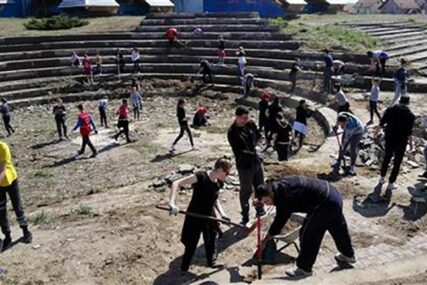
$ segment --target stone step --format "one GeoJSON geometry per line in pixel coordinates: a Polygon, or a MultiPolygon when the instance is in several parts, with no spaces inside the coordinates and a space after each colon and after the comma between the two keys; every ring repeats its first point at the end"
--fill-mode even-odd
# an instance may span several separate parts
{"type": "Polygon", "coordinates": [[[425,45],[427,43],[427,39],[422,39],[420,40],[403,43],[397,44],[390,46],[388,46],[386,50],[389,52],[395,52],[397,53],[404,50],[411,48],[425,45]]]}
{"type": "Polygon", "coordinates": [[[368,34],[375,37],[379,37],[391,35],[399,36],[403,36],[407,33],[416,32],[420,32],[425,30],[423,29],[418,28],[416,29],[396,29],[387,31],[377,32],[368,32],[368,34]]]}
{"type": "MultiPolygon", "coordinates": [[[[27,69],[53,67],[65,66],[69,66],[69,57],[63,57],[61,58],[44,58],[40,59],[24,60],[5,62],[0,62],[0,71],[6,71],[27,69]]],[[[217,62],[218,57],[213,55],[212,51],[210,56],[203,56],[175,54],[150,55],[143,52],[141,63],[149,63],[153,64],[158,63],[184,63],[199,64],[201,59],[206,59],[213,63],[217,62]]],[[[266,69],[277,69],[281,70],[291,68],[294,62],[294,59],[277,59],[263,58],[258,55],[248,51],[246,58],[249,66],[258,67],[262,67],[266,69]]],[[[367,66],[352,64],[347,64],[345,69],[346,73],[351,74],[357,73],[364,75],[371,75],[372,72],[368,71],[367,66]]],[[[309,70],[322,71],[322,61],[310,60],[306,61],[302,59],[301,63],[302,69],[309,70]]],[[[115,62],[115,56],[111,55],[103,55],[103,64],[109,64],[113,65],[115,62]]],[[[238,59],[234,53],[233,56],[225,57],[225,64],[231,65],[235,65],[238,59]]],[[[388,68],[385,77],[392,77],[396,68],[388,68]]],[[[124,58],[126,64],[133,65],[129,55],[125,55],[124,58]]],[[[95,54],[88,54],[93,57],[95,54]]]]}
{"type": "Polygon", "coordinates": [[[231,24],[229,25],[238,24],[268,24],[268,19],[256,18],[208,18],[188,19],[164,18],[162,19],[146,19],[142,21],[141,25],[146,26],[154,26],[158,25],[162,26],[189,25],[194,26],[198,25],[215,24],[225,25],[231,24]]]}
{"type": "MultiPolygon", "coordinates": [[[[44,59],[62,57],[70,57],[72,51],[76,51],[81,57],[85,52],[93,56],[99,51],[101,55],[106,56],[114,55],[116,50],[117,49],[105,48],[81,48],[69,49],[47,50],[37,51],[0,53],[0,61],[8,61],[32,59],[44,59]]],[[[323,54],[319,52],[308,52],[292,50],[278,49],[257,49],[245,48],[246,54],[251,57],[268,58],[289,60],[293,60],[297,57],[303,60],[323,61],[323,54]]],[[[175,55],[211,56],[216,53],[216,48],[198,47],[191,47],[183,49],[155,48],[147,47],[140,50],[142,56],[147,54],[154,55],[164,55],[166,54],[175,55]]],[[[334,53],[334,58],[339,59],[347,63],[363,64],[364,65],[369,64],[369,60],[366,55],[359,54],[339,53],[334,53]]],[[[228,56],[234,55],[235,50],[229,47],[228,42],[226,42],[226,51],[228,56]]],[[[130,54],[131,49],[123,47],[118,47],[126,54],[130,54]]]]}
{"type": "MultiPolygon", "coordinates": [[[[61,42],[90,41],[98,40],[99,41],[136,40],[144,40],[165,39],[165,31],[154,33],[127,32],[123,33],[87,34],[71,35],[51,36],[25,37],[16,37],[0,38],[0,47],[4,46],[24,44],[47,44],[52,42],[56,43],[61,42]]],[[[203,33],[203,39],[218,39],[219,34],[222,34],[225,40],[230,39],[246,39],[250,40],[253,39],[253,35],[249,35],[240,33],[226,32],[227,33],[209,32],[203,33]]],[[[264,39],[271,39],[271,38],[283,40],[284,39],[291,39],[291,36],[283,33],[277,33],[273,35],[269,32],[260,31],[256,36],[264,39]]],[[[200,39],[200,36],[196,36],[191,32],[180,32],[180,38],[185,39],[200,39]]]]}
{"type": "Polygon", "coordinates": [[[371,27],[367,28],[359,27],[353,27],[361,31],[369,34],[371,33],[387,31],[392,31],[396,29],[395,27],[388,27],[386,26],[382,27],[378,26],[379,27],[371,27]]]}
{"type": "Polygon", "coordinates": [[[52,83],[57,83],[62,81],[78,79],[83,79],[85,75],[79,74],[81,75],[68,76],[60,77],[56,76],[52,77],[36,78],[11,81],[0,82],[0,92],[2,93],[7,92],[11,92],[15,91],[24,92],[29,89],[42,88],[52,83]]]}
{"type": "Polygon", "coordinates": [[[417,54],[427,51],[427,47],[425,43],[427,43],[427,39],[424,44],[416,44],[412,46],[405,48],[393,51],[392,53],[391,51],[391,57],[405,57],[412,58],[413,56],[417,56],[417,54]]]}
{"type": "Polygon", "coordinates": [[[423,63],[425,64],[427,60],[427,49],[426,51],[417,53],[410,56],[409,57],[410,61],[416,63],[423,63]]]}
{"type": "Polygon", "coordinates": [[[391,46],[401,44],[410,44],[410,43],[415,41],[416,42],[422,40],[423,40],[426,38],[425,34],[421,35],[418,35],[405,37],[401,38],[397,38],[389,40],[382,40],[381,42],[386,45],[389,46],[391,46]]]}
{"type": "Polygon", "coordinates": [[[219,18],[217,19],[224,18],[260,18],[260,16],[258,12],[239,12],[227,13],[223,12],[225,13],[150,13],[146,15],[145,19],[187,19],[210,18],[219,18]]]}
{"type": "Polygon", "coordinates": [[[425,35],[426,33],[426,31],[417,31],[413,32],[407,32],[403,34],[392,34],[380,36],[375,36],[382,41],[386,40],[389,42],[394,39],[406,39],[406,37],[414,36],[419,35],[425,35]]]}
{"type": "MultiPolygon", "coordinates": [[[[30,78],[60,76],[77,75],[82,73],[81,69],[66,67],[52,67],[50,68],[43,68],[26,70],[14,71],[0,72],[0,81],[16,80],[30,78]]],[[[196,73],[199,68],[199,64],[169,64],[157,63],[155,64],[141,64],[143,74],[144,73],[174,73],[178,72],[185,73],[196,73]]],[[[259,78],[287,81],[289,80],[289,71],[287,70],[283,71],[253,66],[246,67],[246,72],[254,73],[259,78]]],[[[214,74],[220,74],[237,76],[237,68],[234,64],[230,66],[214,66],[213,69],[214,74]]],[[[352,84],[352,87],[357,88],[369,89],[371,85],[371,76],[359,76],[361,77],[352,84]]],[[[299,72],[299,78],[304,79],[322,78],[321,72],[305,71],[306,70],[299,72]]],[[[425,92],[427,89],[427,85],[423,82],[418,83],[414,82],[409,85],[409,92],[425,92]]],[[[382,82],[382,91],[393,90],[393,80],[391,79],[384,78],[382,82]]],[[[105,73],[115,73],[116,69],[115,65],[105,65],[103,69],[105,73]]],[[[126,72],[131,72],[134,68],[129,65],[125,67],[126,72]]]]}
{"type": "MultiPolygon", "coordinates": [[[[41,44],[31,44],[4,46],[0,47],[0,53],[4,53],[12,51],[19,51],[23,52],[27,51],[60,49],[89,48],[125,48],[130,49],[134,47],[143,48],[149,47],[162,48],[168,47],[169,45],[167,40],[130,40],[126,41],[90,41],[49,43],[41,44]]],[[[274,37],[265,37],[258,35],[260,38],[252,37],[254,40],[235,39],[231,41],[227,41],[227,48],[237,48],[242,45],[246,48],[289,49],[294,50],[299,48],[299,42],[295,41],[274,39],[274,37]]],[[[191,40],[186,42],[188,47],[211,47],[216,49],[218,46],[218,41],[216,40],[191,40]]],[[[288,38],[286,35],[282,38],[288,38]]]]}
{"type": "MultiPolygon", "coordinates": [[[[178,33],[185,32],[190,33],[197,27],[202,29],[204,33],[207,32],[223,33],[230,32],[251,33],[264,32],[278,32],[282,29],[277,26],[270,26],[262,24],[250,25],[251,24],[235,25],[222,25],[217,24],[213,25],[177,25],[173,26],[180,32],[178,33]]],[[[143,25],[138,27],[138,31],[142,33],[163,33],[171,26],[151,26],[143,25]]],[[[203,38],[203,34],[198,37],[203,38]]]]}

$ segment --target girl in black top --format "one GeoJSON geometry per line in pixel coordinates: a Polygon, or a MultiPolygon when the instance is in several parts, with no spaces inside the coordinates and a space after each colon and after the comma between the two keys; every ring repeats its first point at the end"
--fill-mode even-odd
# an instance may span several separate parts
{"type": "Polygon", "coordinates": [[[180,126],[180,132],[178,136],[173,143],[170,150],[171,152],[175,151],[175,147],[179,140],[183,137],[184,133],[185,132],[186,132],[189,138],[191,146],[192,146],[192,150],[195,150],[195,148],[190,128],[189,128],[185,110],[184,108],[186,103],[186,99],[179,99],[178,101],[177,110],[177,114],[178,122],[180,126]]]}
{"type": "Polygon", "coordinates": [[[53,113],[55,117],[56,127],[57,125],[57,131],[59,136],[59,140],[63,140],[63,134],[65,138],[68,138],[67,134],[66,117],[66,109],[62,102],[62,101],[59,97],[56,101],[56,103],[53,108],[53,113]]]}
{"type": "Polygon", "coordinates": [[[2,113],[3,123],[4,121],[5,128],[8,134],[7,136],[11,136],[11,134],[15,132],[15,131],[11,125],[10,124],[10,112],[9,107],[7,103],[7,100],[3,98],[2,100],[1,98],[2,104],[2,105],[0,109],[0,113],[2,113]]]}
{"type": "Polygon", "coordinates": [[[224,59],[226,55],[225,48],[225,43],[222,35],[220,35],[218,41],[218,56],[219,58],[218,63],[219,65],[223,65],[224,63],[224,59]]]}
{"type": "Polygon", "coordinates": [[[289,123],[285,120],[284,116],[282,113],[278,113],[276,121],[277,121],[276,126],[276,133],[274,136],[274,143],[275,149],[278,155],[278,160],[281,161],[287,161],[288,159],[288,154],[290,142],[290,138],[292,134],[292,128],[289,123]]]}
{"type": "Polygon", "coordinates": [[[295,59],[295,61],[292,66],[290,71],[289,76],[291,83],[292,83],[291,92],[294,92],[296,86],[297,76],[298,71],[302,70],[301,69],[300,65],[300,61],[299,59],[295,59]]]}
{"type": "MultiPolygon", "coordinates": [[[[187,210],[188,212],[195,213],[207,216],[215,216],[215,209],[217,210],[221,218],[229,220],[224,211],[218,199],[219,191],[223,184],[232,167],[232,163],[224,157],[216,161],[213,171],[201,171],[176,181],[172,184],[169,205],[171,214],[177,214],[179,210],[175,204],[175,197],[178,190],[182,185],[192,185],[193,189],[192,197],[187,210]]],[[[186,216],[182,230],[181,241],[185,245],[185,250],[182,261],[181,268],[182,271],[188,271],[192,257],[196,249],[201,233],[203,236],[208,266],[213,268],[216,267],[216,238],[218,226],[215,222],[193,217],[186,216]]]]}

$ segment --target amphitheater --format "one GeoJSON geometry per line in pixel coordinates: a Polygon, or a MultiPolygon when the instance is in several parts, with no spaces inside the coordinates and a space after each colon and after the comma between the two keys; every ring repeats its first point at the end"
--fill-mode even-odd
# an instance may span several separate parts
{"type": "MultiPolygon", "coordinates": [[[[193,274],[183,275],[178,272],[178,263],[182,248],[178,247],[181,221],[154,210],[154,205],[167,200],[167,193],[157,192],[150,188],[153,182],[173,170],[180,163],[204,164],[223,152],[230,152],[223,132],[196,132],[203,149],[196,153],[185,153],[177,159],[162,155],[174,135],[174,129],[165,131],[165,124],[175,118],[158,107],[163,105],[173,114],[176,95],[186,95],[185,88],[191,89],[194,96],[202,89],[210,98],[201,99],[193,96],[189,100],[192,107],[204,100],[216,106],[214,122],[222,122],[224,129],[230,123],[235,102],[255,107],[259,93],[264,90],[277,94],[288,109],[293,109],[300,99],[306,99],[316,111],[312,124],[319,132],[309,140],[316,148],[305,150],[285,165],[296,169],[310,169],[310,173],[319,174],[327,172],[332,154],[337,151],[336,138],[330,134],[337,113],[326,104],[324,96],[312,88],[321,78],[322,51],[307,51],[300,49],[300,43],[255,13],[209,14],[150,14],[142,22],[137,31],[56,36],[0,38],[0,97],[6,98],[14,110],[14,114],[32,122],[36,113],[50,106],[54,98],[60,97],[69,105],[83,101],[94,110],[97,99],[107,96],[114,102],[128,95],[125,89],[134,77],[153,86],[147,104],[148,111],[143,122],[137,122],[134,130],[144,143],[136,146],[124,147],[111,146],[110,132],[103,129],[94,144],[104,145],[104,152],[94,161],[72,159],[68,142],[57,144],[39,140],[54,135],[53,127],[44,135],[36,127],[47,123],[34,122],[29,135],[22,134],[22,139],[35,144],[27,146],[12,137],[11,145],[23,151],[18,166],[23,168],[24,184],[42,188],[44,182],[30,182],[36,175],[31,168],[40,163],[43,170],[37,179],[56,177],[69,172],[76,175],[74,179],[67,176],[57,185],[48,185],[63,196],[58,200],[42,189],[23,191],[30,218],[39,217],[42,210],[56,216],[54,222],[34,226],[35,243],[30,246],[19,244],[1,254],[0,265],[8,270],[1,282],[7,284],[285,284],[294,282],[283,279],[284,271],[298,253],[293,248],[285,249],[276,266],[265,266],[264,280],[255,280],[255,266],[249,262],[255,246],[255,236],[246,238],[236,237],[236,229],[228,229],[223,240],[220,261],[227,266],[221,270],[207,269],[198,261],[193,274]],[[85,79],[81,69],[71,68],[68,63],[72,51],[94,57],[98,50],[103,57],[103,73],[92,87],[83,83],[85,79]],[[224,36],[227,54],[224,66],[212,64],[215,86],[196,87],[188,81],[198,71],[201,58],[216,63],[216,51],[219,34],[224,36]],[[235,51],[241,46],[245,48],[248,64],[245,70],[256,75],[255,88],[252,98],[240,99],[241,84],[237,71],[235,51]],[[134,76],[130,56],[124,56],[127,64],[121,82],[116,80],[114,59],[116,50],[129,51],[138,46],[142,56],[142,73],[134,76]],[[188,43],[188,48],[169,48],[163,32],[170,26],[178,27],[181,39],[188,43]],[[290,94],[289,70],[296,57],[301,58],[303,70],[299,74],[300,82],[295,94],[290,94]],[[79,203],[89,204],[98,210],[80,221],[69,212],[79,203]],[[102,183],[105,179],[111,184],[106,192],[93,187],[92,182],[102,183]],[[171,82],[169,87],[181,86],[178,93],[163,94],[166,83],[171,82]],[[195,35],[191,32],[197,27],[203,28],[203,35],[195,35]],[[73,191],[62,194],[62,188],[72,187],[73,191]],[[216,103],[222,97],[217,94],[226,94],[224,103],[216,103]],[[105,168],[105,173],[93,172],[95,168],[105,168]],[[161,96],[170,98],[158,101],[161,96]],[[206,145],[212,148],[205,153],[206,145]]],[[[427,239],[424,215],[427,211],[424,203],[419,203],[408,194],[408,189],[414,186],[419,169],[407,171],[399,180],[400,186],[391,205],[371,205],[364,200],[377,180],[376,169],[361,167],[358,177],[346,177],[336,182],[345,199],[345,211],[356,249],[358,260],[353,270],[337,269],[332,256],[335,251],[331,237],[327,237],[314,268],[316,275],[307,280],[296,282],[306,284],[393,284],[397,283],[426,284],[427,239]]],[[[356,114],[366,122],[368,114],[363,92],[371,87],[371,75],[367,70],[369,61],[364,54],[354,54],[334,51],[334,57],[345,62],[347,75],[359,74],[356,80],[349,88],[349,95],[356,114]]],[[[421,63],[425,58],[423,31],[415,27],[401,30],[420,42],[415,45],[397,42],[393,24],[378,27],[373,25],[357,27],[379,38],[388,46],[394,57],[416,54],[411,60],[421,63]]],[[[421,73],[417,73],[409,88],[417,115],[424,116],[427,105],[423,94],[427,89],[427,82],[421,73]]],[[[398,66],[392,63],[382,81],[385,101],[391,99],[393,88],[393,73],[398,66]]],[[[240,214],[236,210],[237,194],[226,190],[224,201],[232,219],[238,219],[240,214]]],[[[282,164],[273,163],[266,165],[268,173],[283,173],[282,164]]],[[[197,253],[197,260],[203,261],[203,249],[197,253]]],[[[42,113],[41,119],[48,120],[48,115],[42,113]]],[[[189,198],[184,195],[180,199],[185,202],[189,198]]],[[[70,143],[76,145],[80,142],[75,139],[70,143]]]]}

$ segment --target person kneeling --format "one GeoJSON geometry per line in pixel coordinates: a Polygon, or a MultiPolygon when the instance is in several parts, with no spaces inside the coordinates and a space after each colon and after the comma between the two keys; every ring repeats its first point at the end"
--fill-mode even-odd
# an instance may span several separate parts
{"type": "Polygon", "coordinates": [[[340,263],[355,263],[356,261],[349,233],[342,209],[343,203],[342,198],[338,190],[327,181],[303,176],[286,176],[278,180],[266,182],[268,184],[261,185],[255,190],[256,203],[262,203],[266,205],[276,205],[276,216],[269,230],[262,243],[263,247],[276,235],[280,234],[287,221],[293,213],[298,212],[306,213],[307,215],[300,231],[300,244],[301,250],[297,259],[295,268],[287,271],[286,274],[291,277],[302,278],[307,277],[312,275],[312,269],[319,251],[324,236],[327,230],[332,236],[339,252],[335,257],[336,261],[340,263]]]}
{"type": "MultiPolygon", "coordinates": [[[[175,215],[180,211],[175,204],[175,198],[180,186],[187,185],[192,185],[193,189],[193,194],[187,210],[187,212],[208,216],[215,216],[215,209],[219,212],[220,218],[229,220],[218,200],[219,192],[233,165],[228,159],[222,158],[216,161],[213,171],[201,171],[189,176],[183,178],[176,181],[172,184],[169,205],[171,214],[175,215]]],[[[183,227],[181,237],[181,242],[185,245],[185,250],[182,261],[181,268],[182,271],[188,271],[193,256],[196,249],[201,234],[203,234],[207,261],[209,267],[216,268],[216,237],[218,233],[218,223],[198,218],[186,216],[183,227]]]]}
{"type": "Polygon", "coordinates": [[[193,118],[193,127],[197,128],[198,127],[205,126],[209,125],[208,121],[207,121],[209,117],[207,114],[208,110],[209,112],[209,108],[208,106],[204,107],[203,106],[199,108],[198,108],[193,118]]]}

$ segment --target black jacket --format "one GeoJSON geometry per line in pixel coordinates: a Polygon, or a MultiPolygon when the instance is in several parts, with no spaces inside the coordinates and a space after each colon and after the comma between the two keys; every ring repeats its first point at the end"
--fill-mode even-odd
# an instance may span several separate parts
{"type": "MultiPolygon", "coordinates": [[[[273,201],[276,208],[276,216],[269,230],[269,234],[274,236],[281,233],[280,232],[293,212],[300,212],[309,214],[319,208],[324,202],[329,201],[330,197],[336,197],[336,195],[330,195],[330,191],[337,191],[327,181],[303,176],[287,176],[273,182],[273,190],[274,196],[273,201]]],[[[334,202],[342,203],[342,199],[340,197],[339,200],[334,202]]]]}
{"type": "Polygon", "coordinates": [[[296,109],[296,121],[301,123],[305,125],[307,125],[307,118],[311,117],[313,113],[314,112],[301,106],[298,106],[296,109]]]}
{"type": "Polygon", "coordinates": [[[228,140],[234,154],[236,161],[236,167],[242,169],[248,169],[253,168],[257,164],[261,163],[261,162],[257,154],[255,148],[259,139],[261,138],[261,134],[258,129],[256,125],[253,121],[249,121],[244,127],[238,127],[234,122],[230,127],[228,131],[228,140]]]}
{"type": "Polygon", "coordinates": [[[386,140],[407,141],[410,135],[412,135],[412,131],[416,117],[412,112],[407,105],[403,104],[398,104],[388,108],[385,112],[380,122],[380,126],[384,128],[385,126],[385,132],[386,140]]]}

